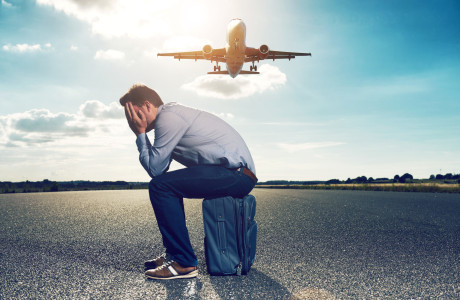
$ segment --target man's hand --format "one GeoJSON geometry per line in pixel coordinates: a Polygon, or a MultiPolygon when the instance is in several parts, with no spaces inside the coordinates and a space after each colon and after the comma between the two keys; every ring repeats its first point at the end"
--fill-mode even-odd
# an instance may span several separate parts
{"type": "Polygon", "coordinates": [[[148,124],[146,118],[144,114],[140,108],[136,113],[136,111],[131,102],[127,102],[125,105],[125,115],[128,122],[129,126],[131,129],[136,135],[136,136],[142,133],[145,133],[148,124]]]}

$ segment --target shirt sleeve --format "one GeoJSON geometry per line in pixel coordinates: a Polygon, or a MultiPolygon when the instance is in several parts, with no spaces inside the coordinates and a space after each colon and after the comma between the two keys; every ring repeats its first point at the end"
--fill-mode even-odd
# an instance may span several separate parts
{"type": "Polygon", "coordinates": [[[161,174],[167,171],[170,165],[172,152],[187,130],[189,126],[185,120],[173,112],[167,112],[163,111],[156,121],[155,128],[155,138],[153,146],[149,141],[148,136],[144,133],[138,135],[136,142],[139,152],[139,159],[141,164],[147,172],[152,178],[161,174]]]}

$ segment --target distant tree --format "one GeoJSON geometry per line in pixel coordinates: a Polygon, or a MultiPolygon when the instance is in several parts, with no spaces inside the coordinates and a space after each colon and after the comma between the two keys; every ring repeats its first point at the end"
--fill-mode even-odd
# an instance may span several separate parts
{"type": "Polygon", "coordinates": [[[361,176],[359,177],[358,177],[354,180],[358,183],[363,183],[367,182],[367,177],[365,176],[361,176]]]}
{"type": "Polygon", "coordinates": [[[460,174],[457,174],[453,176],[452,179],[460,179],[460,174]]]}
{"type": "Polygon", "coordinates": [[[375,181],[373,178],[374,177],[370,177],[368,180],[369,183],[371,183],[375,181]]]}
{"type": "Polygon", "coordinates": [[[433,180],[436,178],[435,175],[431,174],[433,175],[430,175],[430,178],[428,179],[433,180]]]}
{"type": "Polygon", "coordinates": [[[55,192],[59,190],[59,186],[57,182],[53,182],[51,185],[50,190],[51,192],[55,192]]]}
{"type": "Polygon", "coordinates": [[[347,184],[352,183],[352,181],[349,177],[345,182],[347,184]]]}
{"type": "Polygon", "coordinates": [[[23,190],[24,194],[25,193],[31,192],[30,182],[31,181],[27,180],[24,185],[23,190]]]}
{"type": "Polygon", "coordinates": [[[437,174],[435,178],[435,179],[440,180],[444,179],[444,176],[440,174],[437,174]]]}
{"type": "Polygon", "coordinates": [[[328,184],[337,184],[341,183],[341,181],[337,179],[333,179],[329,180],[325,183],[328,184]]]}
{"type": "Polygon", "coordinates": [[[445,173],[444,179],[450,180],[451,179],[452,179],[453,176],[452,173],[447,173],[446,175],[445,173]]]}
{"type": "Polygon", "coordinates": [[[399,178],[399,182],[402,183],[409,182],[407,181],[413,180],[413,176],[411,174],[407,173],[406,173],[399,178]]]}
{"type": "Polygon", "coordinates": [[[393,182],[399,182],[400,178],[400,176],[399,175],[395,175],[393,179],[393,182]]]}
{"type": "Polygon", "coordinates": [[[376,181],[387,181],[390,179],[388,178],[377,178],[376,181]]]}

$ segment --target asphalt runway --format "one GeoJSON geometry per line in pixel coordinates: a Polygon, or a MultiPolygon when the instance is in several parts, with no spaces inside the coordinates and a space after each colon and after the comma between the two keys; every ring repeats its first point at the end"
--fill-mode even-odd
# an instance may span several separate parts
{"type": "Polygon", "coordinates": [[[147,190],[125,191],[98,191],[0,195],[0,299],[429,299],[460,299],[460,195],[448,194],[349,191],[276,190],[255,189],[252,194],[257,198],[258,239],[256,261],[248,276],[212,277],[207,274],[204,258],[201,199],[185,199],[185,206],[190,236],[199,260],[199,276],[194,279],[155,281],[144,278],[143,262],[161,253],[163,249],[147,190]]]}

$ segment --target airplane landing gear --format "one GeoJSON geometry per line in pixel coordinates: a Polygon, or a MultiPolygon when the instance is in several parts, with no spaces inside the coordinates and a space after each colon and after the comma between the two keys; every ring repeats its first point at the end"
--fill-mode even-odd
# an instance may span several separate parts
{"type": "Polygon", "coordinates": [[[257,73],[257,66],[256,66],[254,61],[251,63],[253,63],[251,67],[250,65],[250,71],[256,71],[257,73]]]}
{"type": "Polygon", "coordinates": [[[218,64],[218,62],[216,62],[216,66],[214,66],[214,72],[219,71],[220,73],[221,69],[221,68],[218,64]]]}

